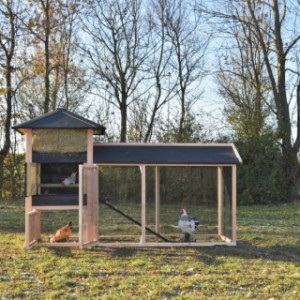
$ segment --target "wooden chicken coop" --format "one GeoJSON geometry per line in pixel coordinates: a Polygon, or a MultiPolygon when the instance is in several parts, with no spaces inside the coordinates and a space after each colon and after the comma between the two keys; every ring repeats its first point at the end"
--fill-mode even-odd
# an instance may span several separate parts
{"type": "Polygon", "coordinates": [[[26,150],[25,160],[26,164],[25,213],[25,245],[27,249],[36,245],[43,246],[63,246],[68,247],[77,246],[81,247],[89,241],[98,241],[97,229],[98,217],[98,169],[93,163],[93,136],[105,134],[105,127],[84,118],[65,109],[58,109],[43,116],[16,126],[13,128],[25,136],[26,150]],[[40,243],[41,231],[41,211],[77,210],[79,217],[79,238],[71,238],[67,243],[40,243]],[[72,173],[76,174],[75,182],[66,185],[62,185],[63,178],[67,178],[72,173]]]}
{"type": "Polygon", "coordinates": [[[111,247],[192,247],[220,245],[236,246],[236,167],[243,162],[233,144],[141,144],[111,143],[94,143],[93,136],[105,134],[105,127],[64,109],[57,110],[13,128],[25,136],[26,150],[25,245],[28,250],[33,246],[66,247],[84,247],[88,246],[111,247]],[[71,237],[68,242],[41,242],[41,211],[74,210],[78,211],[78,238],[71,237]],[[176,225],[178,218],[177,209],[168,203],[168,198],[179,196],[184,199],[187,188],[192,189],[195,200],[194,206],[190,205],[186,199],[181,203],[191,208],[190,213],[198,212],[203,236],[210,237],[204,241],[198,233],[197,241],[187,242],[172,238],[171,231],[178,235],[179,231],[176,225]],[[119,196],[126,180],[135,185],[137,190],[131,191],[141,216],[132,216],[115,205],[114,200],[118,198],[117,204],[123,207],[127,200],[119,196]],[[111,232],[106,235],[110,216],[114,212],[129,220],[127,225],[121,220],[119,225],[115,223],[110,227],[118,229],[118,238],[111,232]],[[172,210],[176,219],[170,221],[174,226],[165,227],[163,214],[168,214],[172,210]],[[106,168],[123,170],[117,174],[123,174],[119,182],[116,175],[106,178],[106,168]],[[62,185],[61,180],[75,173],[77,175],[76,180],[67,185],[62,185]],[[170,184],[178,195],[172,195],[167,188],[170,184]],[[128,227],[127,232],[121,231],[128,227]],[[112,185],[112,192],[108,189],[112,185]],[[136,236],[131,240],[129,236],[136,236]],[[206,198],[210,198],[209,204],[206,198]]]}

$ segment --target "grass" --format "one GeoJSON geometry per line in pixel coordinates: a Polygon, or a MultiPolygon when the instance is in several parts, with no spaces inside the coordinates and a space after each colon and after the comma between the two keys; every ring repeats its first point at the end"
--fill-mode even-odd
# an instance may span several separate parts
{"type": "MultiPolygon", "coordinates": [[[[300,206],[294,205],[238,207],[238,245],[234,247],[223,246],[192,249],[188,248],[154,249],[113,249],[91,248],[85,250],[60,248],[35,248],[29,251],[24,250],[24,211],[23,200],[0,203],[0,299],[169,299],[296,299],[300,299],[300,206]]],[[[58,224],[49,224],[49,233],[51,227],[58,224]]]]}

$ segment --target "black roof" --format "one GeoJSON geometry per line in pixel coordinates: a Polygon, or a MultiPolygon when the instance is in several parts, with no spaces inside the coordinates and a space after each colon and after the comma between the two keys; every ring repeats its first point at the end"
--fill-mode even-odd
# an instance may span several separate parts
{"type": "Polygon", "coordinates": [[[59,108],[54,111],[48,113],[42,116],[12,127],[14,129],[18,131],[22,134],[24,133],[23,129],[94,129],[94,134],[99,135],[104,135],[105,131],[105,127],[76,114],[65,109],[59,108]]]}
{"type": "Polygon", "coordinates": [[[234,145],[232,144],[101,144],[97,145],[94,145],[94,164],[121,165],[136,165],[140,164],[153,165],[227,165],[241,164],[242,161],[234,145]]]}

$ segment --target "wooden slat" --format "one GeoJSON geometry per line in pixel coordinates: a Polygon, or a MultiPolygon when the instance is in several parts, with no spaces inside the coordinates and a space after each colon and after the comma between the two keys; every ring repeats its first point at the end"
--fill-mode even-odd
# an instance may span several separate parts
{"type": "Polygon", "coordinates": [[[146,242],[146,169],[144,165],[142,165],[140,166],[141,176],[141,226],[141,238],[140,243],[142,244],[146,242]]]}
{"type": "Polygon", "coordinates": [[[77,184],[71,184],[67,186],[61,185],[63,184],[51,183],[42,183],[37,185],[39,186],[37,187],[44,188],[77,188],[80,186],[77,184]]]}
{"type": "Polygon", "coordinates": [[[33,209],[44,210],[79,210],[79,206],[77,205],[68,206],[64,205],[65,206],[32,206],[33,209]]]}
{"type": "Polygon", "coordinates": [[[160,171],[159,167],[156,166],[155,169],[155,227],[156,225],[155,229],[157,233],[159,233],[160,227],[160,171]]]}
{"type": "MultiPolygon", "coordinates": [[[[151,167],[155,166],[164,167],[220,167],[218,166],[227,167],[231,167],[234,165],[232,164],[186,164],[176,163],[171,164],[159,163],[152,164],[148,163],[142,164],[146,166],[151,166],[151,167]]],[[[124,167],[129,166],[140,166],[140,163],[95,163],[96,165],[101,166],[124,167]]]]}
{"type": "Polygon", "coordinates": [[[197,243],[98,243],[97,245],[98,247],[107,248],[131,248],[129,247],[136,248],[158,247],[162,248],[173,247],[171,248],[182,247],[182,248],[189,247],[203,247],[224,246],[236,246],[236,243],[232,242],[227,243],[223,242],[199,242],[201,243],[195,242],[197,243]]]}
{"type": "Polygon", "coordinates": [[[24,130],[25,136],[25,162],[27,163],[31,163],[32,161],[32,129],[26,129],[24,130]]]}
{"type": "Polygon", "coordinates": [[[39,223],[40,218],[39,215],[39,211],[35,210],[32,211],[27,213],[25,213],[25,247],[26,249],[30,249],[35,245],[37,240],[38,240],[40,232],[39,223]]]}
{"type": "Polygon", "coordinates": [[[237,200],[237,192],[236,173],[236,166],[232,166],[232,196],[231,194],[232,200],[232,241],[235,242],[236,242],[237,238],[237,232],[236,234],[237,228],[236,214],[237,200]]]}
{"type": "Polygon", "coordinates": [[[87,164],[89,165],[93,165],[93,129],[88,129],[87,132],[87,164]]]}
{"type": "Polygon", "coordinates": [[[37,243],[36,246],[39,247],[79,247],[79,243],[77,242],[69,242],[53,243],[47,243],[41,242],[43,243],[37,243]]]}
{"type": "Polygon", "coordinates": [[[223,234],[223,195],[223,176],[222,171],[223,173],[223,169],[222,167],[218,167],[217,169],[218,187],[217,185],[218,199],[218,234],[221,235],[223,234]]]}

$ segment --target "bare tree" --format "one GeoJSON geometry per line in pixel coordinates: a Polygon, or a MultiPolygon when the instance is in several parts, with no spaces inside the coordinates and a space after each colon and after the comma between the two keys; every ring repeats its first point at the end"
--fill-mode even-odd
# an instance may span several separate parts
{"type": "Polygon", "coordinates": [[[0,142],[1,146],[0,153],[0,196],[2,199],[3,176],[4,162],[9,152],[11,144],[11,138],[10,133],[12,120],[13,102],[14,95],[16,88],[13,78],[14,73],[16,68],[15,63],[17,38],[18,34],[18,27],[15,15],[18,10],[18,1],[10,0],[1,0],[0,3],[0,79],[1,86],[0,93],[1,118],[0,122],[1,129],[0,142]]]}
{"type": "Polygon", "coordinates": [[[243,26],[232,26],[231,29],[232,30],[229,44],[224,45],[226,50],[221,54],[219,69],[217,76],[220,94],[226,101],[225,113],[230,123],[239,137],[249,139],[260,136],[266,129],[266,122],[272,108],[268,104],[270,86],[266,78],[267,75],[261,47],[257,47],[256,39],[251,30],[244,24],[240,24],[243,26]]]}
{"type": "MultiPolygon", "coordinates": [[[[287,200],[291,199],[293,188],[297,177],[299,173],[299,168],[297,159],[300,143],[300,106],[299,99],[296,99],[297,112],[296,121],[296,135],[294,143],[292,127],[293,122],[292,117],[292,104],[296,102],[291,102],[288,96],[290,90],[295,83],[287,80],[289,73],[290,60],[292,53],[299,45],[300,36],[299,27],[299,14],[300,2],[293,0],[289,1],[271,0],[263,1],[252,0],[242,1],[229,0],[214,4],[214,8],[208,8],[210,15],[216,17],[226,20],[223,24],[223,29],[230,30],[230,26],[240,26],[240,28],[247,27],[253,36],[253,43],[255,47],[261,49],[261,51],[272,96],[269,100],[274,102],[275,115],[277,123],[277,138],[281,145],[282,152],[281,171],[282,176],[280,179],[282,197],[287,200]],[[217,11],[215,7],[221,8],[217,11]]],[[[274,104],[269,101],[271,107],[274,104]]]]}
{"type": "Polygon", "coordinates": [[[149,96],[146,100],[144,105],[141,106],[141,114],[147,113],[144,118],[144,120],[148,118],[146,130],[143,139],[144,142],[148,142],[151,140],[158,112],[175,96],[175,92],[176,82],[173,82],[171,87],[171,78],[170,65],[169,65],[173,50],[172,44],[167,41],[167,26],[166,28],[167,21],[166,19],[167,15],[167,4],[165,0],[153,0],[149,2],[147,18],[148,18],[148,31],[150,35],[150,42],[153,46],[154,50],[149,60],[151,79],[151,91],[149,96]]]}
{"type": "Polygon", "coordinates": [[[51,110],[55,110],[57,106],[63,106],[69,108],[73,108],[78,106],[78,100],[71,91],[70,86],[78,92],[78,88],[82,85],[82,69],[78,67],[75,61],[75,42],[76,38],[75,29],[75,22],[76,12],[79,6],[79,0],[63,0],[59,1],[43,0],[33,0],[28,3],[26,17],[20,18],[29,40],[26,54],[28,61],[23,71],[23,76],[27,77],[28,81],[27,85],[20,97],[28,109],[30,118],[40,114],[41,112],[46,113],[51,110]],[[74,103],[71,103],[71,97],[74,103]]]}
{"type": "Polygon", "coordinates": [[[204,67],[205,55],[210,38],[201,33],[201,16],[195,13],[194,7],[192,6],[190,1],[184,0],[166,0],[166,23],[168,42],[171,43],[174,50],[174,54],[170,62],[171,69],[170,70],[171,74],[176,74],[176,79],[178,87],[177,94],[180,104],[180,117],[178,133],[178,141],[184,141],[184,128],[187,117],[190,113],[191,108],[195,101],[199,101],[199,95],[192,95],[191,90],[198,90],[201,80],[206,74],[204,67]]]}
{"type": "Polygon", "coordinates": [[[85,54],[91,63],[95,75],[100,81],[98,93],[101,96],[107,95],[106,100],[120,111],[121,119],[121,125],[120,142],[126,142],[127,136],[128,107],[134,103],[143,93],[138,89],[146,74],[145,63],[151,48],[145,36],[142,35],[142,31],[143,23],[141,19],[141,0],[106,1],[98,0],[93,0],[85,13],[82,17],[83,28],[90,38],[90,43],[82,48],[85,54]]]}

